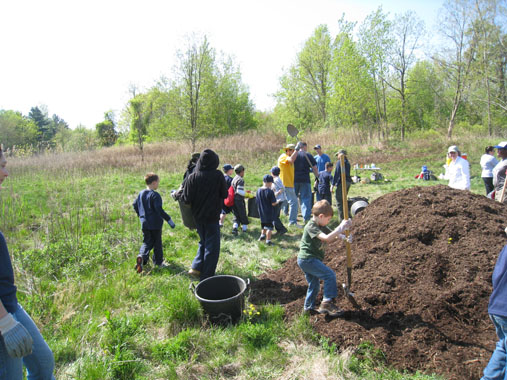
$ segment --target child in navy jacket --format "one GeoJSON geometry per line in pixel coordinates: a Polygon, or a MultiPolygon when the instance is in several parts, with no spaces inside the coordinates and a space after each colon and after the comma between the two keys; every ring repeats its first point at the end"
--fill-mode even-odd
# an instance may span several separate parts
{"type": "Polygon", "coordinates": [[[146,189],[141,191],[133,204],[133,207],[140,219],[143,235],[143,242],[136,260],[136,269],[139,274],[143,271],[143,265],[147,265],[149,258],[149,252],[154,248],[153,260],[154,264],[160,268],[164,267],[163,260],[162,235],[162,228],[164,219],[173,229],[175,225],[171,218],[162,208],[162,199],[158,192],[154,191],[158,188],[160,181],[158,175],[149,172],[145,177],[145,181],[147,185],[146,189]]]}

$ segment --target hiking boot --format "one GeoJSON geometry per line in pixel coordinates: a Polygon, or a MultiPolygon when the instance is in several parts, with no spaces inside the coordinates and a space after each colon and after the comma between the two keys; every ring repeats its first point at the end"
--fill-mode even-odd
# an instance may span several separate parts
{"type": "Polygon", "coordinates": [[[137,256],[136,263],[136,264],[135,268],[137,273],[142,273],[143,269],[143,260],[142,256],[137,256]]]}
{"type": "Polygon", "coordinates": [[[326,314],[331,317],[337,317],[343,315],[344,312],[339,308],[335,305],[334,301],[329,301],[327,302],[322,302],[318,310],[319,315],[320,314],[326,314]]]}
{"type": "Polygon", "coordinates": [[[238,229],[237,228],[233,228],[232,233],[232,235],[237,236],[238,236],[238,229]]]}
{"type": "Polygon", "coordinates": [[[200,271],[199,271],[195,269],[191,268],[188,272],[189,275],[195,277],[200,277],[200,271]]]}
{"type": "Polygon", "coordinates": [[[258,241],[262,241],[266,239],[266,235],[261,235],[258,240],[258,241]]]}
{"type": "Polygon", "coordinates": [[[315,308],[311,307],[313,308],[307,308],[309,309],[304,308],[303,311],[303,315],[308,315],[308,316],[317,314],[318,312],[315,308]]]}

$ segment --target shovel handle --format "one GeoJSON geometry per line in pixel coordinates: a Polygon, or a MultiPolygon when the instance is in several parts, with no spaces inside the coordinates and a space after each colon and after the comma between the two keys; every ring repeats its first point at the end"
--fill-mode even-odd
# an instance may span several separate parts
{"type": "MultiPolygon", "coordinates": [[[[348,209],[347,192],[346,180],[345,165],[345,157],[343,153],[340,157],[341,181],[342,191],[342,195],[343,211],[344,219],[348,219],[349,217],[348,209]]],[[[347,275],[349,290],[351,285],[351,270],[352,266],[351,251],[350,243],[346,240],[347,267],[347,275]]],[[[348,238],[349,234],[349,230],[345,230],[345,234],[348,238]]]]}

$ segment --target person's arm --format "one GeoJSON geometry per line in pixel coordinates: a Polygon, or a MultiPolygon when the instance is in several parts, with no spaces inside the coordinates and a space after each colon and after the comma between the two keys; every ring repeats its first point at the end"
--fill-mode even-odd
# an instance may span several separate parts
{"type": "Polygon", "coordinates": [[[294,150],[292,154],[287,160],[287,162],[288,162],[292,164],[294,164],[294,163],[298,157],[299,150],[294,150]]]}
{"type": "MultiPolygon", "coordinates": [[[[345,240],[348,238],[343,234],[346,230],[350,229],[351,224],[351,220],[350,219],[346,219],[341,222],[339,226],[334,229],[333,231],[328,234],[326,234],[322,232],[317,235],[317,238],[322,241],[328,243],[336,241],[336,240],[341,238],[341,239],[345,240]]],[[[349,243],[351,239],[351,236],[349,236],[349,243]]]]}
{"type": "Polygon", "coordinates": [[[162,204],[162,200],[161,196],[156,192],[153,192],[153,207],[155,212],[161,217],[174,229],[175,225],[170,216],[163,210],[162,204]]]}
{"type": "Polygon", "coordinates": [[[137,197],[136,199],[132,205],[137,215],[139,216],[139,211],[137,203],[137,197]]]}

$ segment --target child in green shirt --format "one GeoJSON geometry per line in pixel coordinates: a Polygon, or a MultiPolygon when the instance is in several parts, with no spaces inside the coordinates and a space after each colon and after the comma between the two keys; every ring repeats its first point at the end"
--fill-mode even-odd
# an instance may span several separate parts
{"type": "Polygon", "coordinates": [[[333,215],[333,209],[327,200],[321,200],[314,204],[312,208],[312,218],[305,226],[300,245],[300,249],[297,260],[298,266],[302,269],[309,284],[304,306],[304,312],[309,313],[313,311],[335,317],[342,315],[344,313],[335,305],[335,299],[338,295],[338,291],[336,283],[336,276],[333,270],[328,267],[323,263],[324,253],[322,242],[329,243],[341,239],[351,242],[352,236],[346,237],[343,233],[351,227],[351,219],[344,220],[334,230],[330,230],[327,226],[333,215]],[[320,289],[320,282],[321,278],[324,282],[324,293],[323,300],[319,308],[315,310],[315,302],[320,289]]]}

